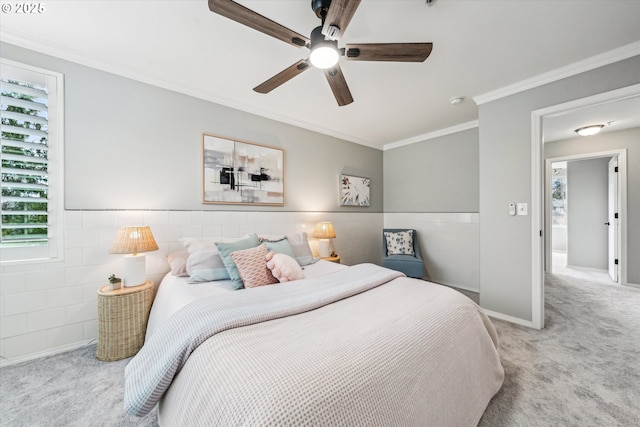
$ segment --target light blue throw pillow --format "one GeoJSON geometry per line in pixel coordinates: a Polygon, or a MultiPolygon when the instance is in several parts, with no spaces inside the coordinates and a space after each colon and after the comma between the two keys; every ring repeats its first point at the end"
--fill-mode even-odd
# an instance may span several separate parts
{"type": "Polygon", "coordinates": [[[266,244],[268,250],[272,252],[285,254],[295,259],[295,254],[292,246],[286,238],[278,241],[267,241],[263,242],[266,244]]]}
{"type": "Polygon", "coordinates": [[[242,289],[244,285],[236,265],[231,256],[231,252],[252,248],[258,246],[260,243],[257,235],[253,234],[242,239],[232,242],[227,243],[217,242],[215,244],[220,254],[220,255],[235,289],[242,289]]]}

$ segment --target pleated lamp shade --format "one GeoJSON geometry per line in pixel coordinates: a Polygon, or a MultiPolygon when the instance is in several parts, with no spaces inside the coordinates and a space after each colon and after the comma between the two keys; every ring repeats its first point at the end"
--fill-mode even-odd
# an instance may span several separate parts
{"type": "Polygon", "coordinates": [[[319,222],[316,226],[313,235],[313,237],[321,239],[329,239],[336,238],[335,232],[331,222],[319,222]]]}
{"type": "Polygon", "coordinates": [[[326,258],[330,256],[329,245],[329,239],[335,238],[336,235],[331,222],[319,222],[316,226],[314,232],[312,236],[319,239],[319,256],[322,258],[326,258]]]}
{"type": "Polygon", "coordinates": [[[121,227],[118,231],[115,239],[108,253],[117,254],[125,254],[124,261],[123,285],[129,287],[144,284],[146,280],[145,259],[143,252],[158,250],[158,246],[148,225],[139,227],[121,227]]]}

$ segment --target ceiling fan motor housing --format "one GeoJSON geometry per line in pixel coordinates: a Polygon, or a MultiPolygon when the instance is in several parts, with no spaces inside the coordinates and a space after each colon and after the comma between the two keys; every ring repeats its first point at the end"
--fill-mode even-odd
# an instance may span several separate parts
{"type": "Polygon", "coordinates": [[[316,45],[320,43],[330,43],[336,47],[337,50],[337,41],[333,40],[328,40],[322,32],[323,26],[319,26],[313,29],[310,35],[310,46],[311,48],[316,45]]]}
{"type": "Polygon", "coordinates": [[[317,17],[323,20],[327,13],[331,4],[331,0],[311,0],[311,6],[317,17]]]}

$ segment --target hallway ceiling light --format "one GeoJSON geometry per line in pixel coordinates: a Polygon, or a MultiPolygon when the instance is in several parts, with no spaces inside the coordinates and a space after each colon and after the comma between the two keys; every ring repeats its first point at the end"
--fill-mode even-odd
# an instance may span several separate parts
{"type": "Polygon", "coordinates": [[[594,125],[591,125],[579,128],[575,130],[575,132],[582,136],[590,136],[599,133],[604,126],[603,124],[598,124],[594,125]]]}

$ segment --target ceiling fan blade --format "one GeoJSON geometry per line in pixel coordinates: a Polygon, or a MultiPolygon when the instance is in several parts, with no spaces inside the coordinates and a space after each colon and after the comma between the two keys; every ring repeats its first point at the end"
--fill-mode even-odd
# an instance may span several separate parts
{"type": "Polygon", "coordinates": [[[259,93],[265,94],[285,83],[294,77],[312,67],[308,60],[300,60],[261,84],[255,87],[253,90],[259,93]]]}
{"type": "Polygon", "coordinates": [[[362,0],[332,0],[323,25],[322,34],[333,40],[337,40],[342,37],[351,19],[355,13],[361,1],[362,0]],[[336,30],[331,27],[336,27],[336,30]]]}
{"type": "Polygon", "coordinates": [[[283,41],[297,47],[304,47],[310,42],[309,38],[285,27],[245,7],[231,0],[209,0],[209,7],[212,12],[219,14],[246,26],[283,41]]]}
{"type": "Polygon", "coordinates": [[[340,67],[337,63],[334,67],[324,70],[324,73],[330,86],[336,100],[339,106],[347,105],[353,102],[352,96],[340,67]]]}
{"type": "Polygon", "coordinates": [[[424,62],[432,51],[432,43],[383,43],[379,44],[347,44],[345,47],[345,57],[349,60],[372,61],[418,62],[424,62]]]}

